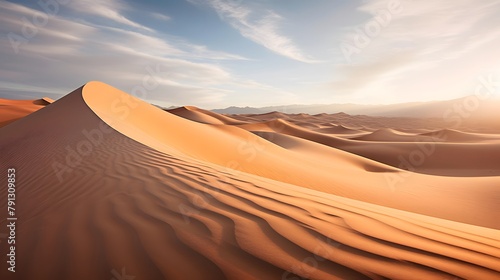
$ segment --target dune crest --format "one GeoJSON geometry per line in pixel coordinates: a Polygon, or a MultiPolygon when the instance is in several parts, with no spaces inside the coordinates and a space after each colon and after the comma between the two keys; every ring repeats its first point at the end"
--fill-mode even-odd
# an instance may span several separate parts
{"type": "Polygon", "coordinates": [[[34,100],[18,100],[0,99],[0,127],[5,126],[34,112],[54,102],[55,101],[47,97],[43,97],[45,98],[34,100]]]}
{"type": "Polygon", "coordinates": [[[221,124],[232,125],[243,124],[246,122],[236,120],[232,118],[215,113],[192,106],[184,106],[175,109],[167,110],[168,112],[181,117],[194,121],[201,123],[210,124],[221,124]]]}
{"type": "MultiPolygon", "coordinates": [[[[326,144],[353,145],[360,148],[359,142],[314,132],[284,120],[276,120],[265,123],[233,125],[201,123],[174,115],[100,82],[90,82],[48,106],[0,129],[0,153],[2,170],[14,165],[19,173],[17,195],[22,203],[19,207],[17,265],[21,269],[13,275],[5,269],[0,270],[0,279],[110,279],[123,268],[137,279],[475,279],[500,279],[500,225],[496,216],[498,208],[498,178],[463,178],[431,176],[406,171],[332,147],[326,144]],[[405,184],[392,188],[387,185],[386,176],[404,176],[405,184]]],[[[7,213],[0,211],[0,226],[5,227],[7,213]]],[[[6,197],[7,188],[1,188],[0,196],[6,197]]],[[[0,251],[5,251],[7,244],[1,241],[0,251]]],[[[0,206],[5,210],[6,200],[1,200],[0,206]]],[[[6,264],[6,254],[0,260],[6,264]]]]}
{"type": "Polygon", "coordinates": [[[494,135],[485,134],[469,133],[459,131],[452,129],[442,129],[444,130],[439,130],[431,132],[420,134],[424,136],[430,137],[436,141],[451,142],[460,143],[477,142],[481,141],[494,140],[498,141],[498,137],[494,135]]]}

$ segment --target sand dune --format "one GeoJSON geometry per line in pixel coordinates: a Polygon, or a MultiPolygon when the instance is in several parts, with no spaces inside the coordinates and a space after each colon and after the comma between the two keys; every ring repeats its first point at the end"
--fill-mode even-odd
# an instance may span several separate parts
{"type": "MultiPolygon", "coordinates": [[[[0,150],[2,170],[15,165],[18,174],[17,195],[19,199],[17,241],[17,271],[15,275],[0,269],[0,279],[111,279],[114,271],[119,273],[123,271],[140,279],[500,279],[500,224],[496,216],[499,204],[498,189],[499,177],[473,177],[467,178],[432,176],[409,172],[332,147],[373,150],[382,154],[393,149],[407,150],[408,143],[391,143],[350,140],[314,132],[281,119],[249,124],[225,123],[221,117],[188,107],[180,110],[182,117],[161,110],[102,83],[91,82],[52,104],[0,129],[0,150]],[[388,175],[404,179],[404,184],[390,187],[387,181],[388,175]]],[[[476,152],[496,148],[491,142],[483,145],[438,143],[447,149],[439,151],[449,156],[456,152],[455,148],[478,147],[476,152]]],[[[5,211],[0,211],[1,227],[5,228],[5,211]]],[[[0,251],[5,252],[7,243],[0,242],[0,251]]],[[[488,162],[499,158],[490,152],[488,162]]],[[[1,188],[0,196],[5,197],[8,190],[1,188]]],[[[6,200],[1,200],[0,207],[5,210],[6,200]]],[[[2,263],[6,264],[6,255],[2,254],[2,263]]]]}
{"type": "Polygon", "coordinates": [[[292,123],[299,124],[307,119],[308,128],[312,128],[311,124],[328,127],[332,124],[339,125],[343,125],[353,129],[372,132],[381,129],[388,128],[407,133],[420,134],[448,129],[471,133],[477,133],[498,134],[500,130],[500,120],[494,115],[487,115],[481,118],[465,118],[459,126],[455,119],[438,118],[434,117],[433,118],[427,117],[425,113],[420,117],[409,118],[395,117],[382,117],[362,115],[351,115],[344,113],[307,115],[309,114],[287,114],[279,112],[271,112],[273,113],[261,114],[227,115],[233,118],[250,122],[264,122],[279,118],[284,119],[292,123]]]}
{"type": "Polygon", "coordinates": [[[184,106],[172,110],[168,110],[168,112],[187,119],[201,123],[210,124],[224,124],[231,125],[242,124],[246,122],[236,120],[232,118],[205,110],[191,106],[184,106]]]}
{"type": "Polygon", "coordinates": [[[418,136],[414,134],[408,133],[403,132],[392,129],[386,128],[382,128],[384,129],[379,129],[371,133],[350,139],[365,141],[370,141],[393,142],[413,142],[417,141],[424,142],[436,142],[440,140],[434,137],[423,134],[418,136]]]}
{"type": "Polygon", "coordinates": [[[480,142],[491,140],[498,141],[499,139],[498,135],[481,134],[473,133],[467,133],[451,129],[443,129],[445,130],[440,130],[421,134],[421,135],[430,137],[434,139],[434,141],[452,142],[463,143],[471,142],[475,143],[480,142]]]}
{"type": "Polygon", "coordinates": [[[289,117],[285,114],[280,112],[275,111],[271,112],[262,114],[252,115],[250,116],[256,119],[261,119],[265,120],[272,119],[286,118],[289,117]]]}
{"type": "Polygon", "coordinates": [[[45,98],[34,100],[16,100],[0,99],[0,127],[2,127],[17,120],[30,114],[54,102],[53,100],[47,97],[43,97],[45,98]]]}
{"type": "Polygon", "coordinates": [[[348,152],[395,167],[425,174],[455,177],[500,176],[500,169],[498,165],[500,158],[500,135],[490,135],[487,143],[481,143],[474,145],[467,143],[446,143],[431,141],[435,138],[428,138],[415,137],[412,142],[408,135],[396,134],[392,132],[382,131],[381,135],[375,135],[377,141],[361,141],[344,138],[334,135],[323,134],[300,127],[283,120],[275,120],[270,122],[242,125],[238,127],[253,131],[274,132],[294,136],[348,152]]]}
{"type": "MultiPolygon", "coordinates": [[[[404,133],[393,129],[387,128],[381,128],[369,134],[365,135],[355,138],[353,138],[357,140],[370,141],[375,141],[396,142],[402,142],[415,141],[415,135],[410,134],[408,133],[404,133]]],[[[429,140],[431,139],[433,138],[429,138],[429,140]]]]}
{"type": "Polygon", "coordinates": [[[316,132],[330,134],[350,134],[348,135],[355,134],[364,134],[368,132],[362,130],[350,128],[343,125],[332,125],[328,127],[324,127],[317,129],[315,129],[316,132]]]}

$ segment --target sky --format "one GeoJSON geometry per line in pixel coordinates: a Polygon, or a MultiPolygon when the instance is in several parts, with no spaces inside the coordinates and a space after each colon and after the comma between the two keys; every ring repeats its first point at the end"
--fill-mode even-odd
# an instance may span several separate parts
{"type": "Polygon", "coordinates": [[[163,106],[192,105],[208,109],[242,106],[260,107],[273,105],[350,103],[365,104],[380,104],[453,99],[473,94],[482,77],[500,77],[500,0],[282,0],[141,0],[62,0],[8,1],[0,0],[0,97],[14,99],[33,99],[45,96],[57,99],[92,80],[101,81],[155,104],[163,106]]]}

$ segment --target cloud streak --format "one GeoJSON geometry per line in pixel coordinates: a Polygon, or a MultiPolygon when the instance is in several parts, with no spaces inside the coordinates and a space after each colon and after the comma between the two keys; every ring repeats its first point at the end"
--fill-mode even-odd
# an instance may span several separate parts
{"type": "Polygon", "coordinates": [[[202,1],[198,0],[187,0],[194,4],[208,3],[209,6],[215,10],[221,19],[227,22],[234,28],[239,31],[242,36],[282,56],[295,60],[308,63],[316,62],[306,55],[296,46],[292,40],[284,35],[280,34],[279,28],[280,24],[283,20],[281,16],[271,10],[256,12],[245,6],[239,1],[215,0],[202,1]]]}
{"type": "MultiPolygon", "coordinates": [[[[359,100],[374,102],[382,95],[394,102],[405,101],[406,96],[417,96],[426,100],[438,98],[446,99],[471,94],[479,76],[492,71],[499,71],[497,63],[500,58],[497,47],[500,43],[500,30],[491,27],[500,25],[498,14],[500,10],[500,2],[493,0],[476,1],[470,0],[443,0],[438,2],[401,0],[402,12],[394,17],[388,26],[384,27],[377,36],[371,38],[371,42],[357,54],[352,64],[336,65],[337,76],[331,87],[340,96],[357,96],[359,100]]],[[[387,0],[370,0],[358,7],[359,11],[374,16],[387,5],[387,0]]],[[[349,32],[343,36],[347,42],[353,35],[349,32]]]]}
{"type": "Polygon", "coordinates": [[[95,16],[101,17],[115,22],[121,24],[131,27],[140,29],[152,32],[152,29],[138,23],[129,19],[120,13],[131,8],[125,3],[119,0],[78,0],[76,1],[72,1],[66,6],[79,13],[84,13],[95,16]]]}
{"type": "Polygon", "coordinates": [[[25,5],[0,0],[0,41],[0,96],[37,96],[55,91],[54,99],[91,80],[101,80],[129,92],[153,69],[160,67],[156,74],[159,86],[150,92],[146,99],[161,105],[193,105],[208,108],[231,106],[253,106],[316,102],[339,103],[387,103],[458,98],[472,93],[478,82],[478,77],[492,73],[500,77],[500,53],[498,49],[500,42],[499,16],[500,4],[497,0],[444,0],[434,3],[427,1],[400,0],[402,8],[354,57],[349,65],[339,51],[339,43],[371,22],[371,29],[381,9],[386,9],[391,0],[377,0],[355,1],[346,6],[334,1],[312,4],[303,2],[288,6],[287,1],[185,0],[205,8],[200,9],[183,1],[171,1],[151,4],[142,12],[123,0],[80,2],[70,1],[47,15],[39,4],[25,5]],[[328,57],[329,62],[298,64],[294,61],[315,62],[298,47],[298,42],[317,57],[328,57]],[[277,13],[287,3],[286,18],[277,13]],[[153,13],[168,10],[171,18],[153,13]],[[225,40],[236,39],[236,45],[225,40]],[[334,46],[337,53],[327,51],[334,46]]]}
{"type": "MultiPolygon", "coordinates": [[[[141,84],[145,76],[153,76],[159,84],[158,88],[150,91],[146,97],[150,101],[170,104],[206,106],[221,102],[232,90],[224,88],[224,84],[233,84],[233,88],[248,88],[245,83],[241,83],[226,69],[215,61],[233,59],[242,60],[240,56],[212,50],[204,46],[189,43],[183,40],[166,40],[155,33],[146,34],[131,30],[91,23],[88,19],[84,21],[76,21],[54,14],[44,26],[37,26],[36,34],[21,46],[19,54],[15,54],[7,37],[0,37],[0,56],[2,60],[0,71],[0,88],[5,96],[15,92],[30,96],[54,92],[49,96],[56,98],[91,80],[100,80],[130,92],[133,87],[141,84]]],[[[16,32],[20,34],[24,23],[24,19],[43,14],[39,11],[22,5],[6,2],[0,2],[0,33],[16,32]]]]}
{"type": "Polygon", "coordinates": [[[170,21],[172,18],[166,15],[154,12],[152,13],[151,14],[152,17],[157,19],[159,20],[166,21],[170,21]]]}

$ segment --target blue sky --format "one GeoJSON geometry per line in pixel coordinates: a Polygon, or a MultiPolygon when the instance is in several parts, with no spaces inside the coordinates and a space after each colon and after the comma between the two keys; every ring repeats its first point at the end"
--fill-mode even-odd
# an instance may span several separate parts
{"type": "Polygon", "coordinates": [[[481,76],[500,75],[500,0],[442,0],[438,1],[392,0],[183,0],[154,1],[108,0],[70,0],[0,1],[0,98],[31,99],[43,96],[58,98],[91,80],[99,80],[159,105],[193,105],[210,109],[231,106],[255,106],[330,103],[380,104],[451,99],[473,94],[481,76]]]}

